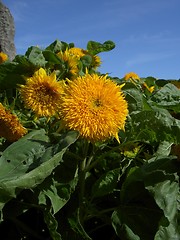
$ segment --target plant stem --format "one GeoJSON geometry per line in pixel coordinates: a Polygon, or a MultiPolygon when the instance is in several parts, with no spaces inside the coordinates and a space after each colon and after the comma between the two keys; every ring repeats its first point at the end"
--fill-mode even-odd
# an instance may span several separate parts
{"type": "Polygon", "coordinates": [[[85,183],[86,173],[85,169],[86,167],[86,158],[85,158],[80,162],[79,167],[79,189],[80,187],[79,196],[79,204],[80,208],[82,207],[84,200],[85,183]]]}
{"type": "Polygon", "coordinates": [[[85,183],[87,171],[87,165],[90,164],[91,161],[89,157],[88,158],[89,142],[85,140],[83,140],[82,143],[82,154],[83,158],[80,160],[79,161],[79,167],[78,171],[79,179],[79,218],[82,225],[83,225],[84,220],[83,211],[84,213],[85,195],[85,183]]]}

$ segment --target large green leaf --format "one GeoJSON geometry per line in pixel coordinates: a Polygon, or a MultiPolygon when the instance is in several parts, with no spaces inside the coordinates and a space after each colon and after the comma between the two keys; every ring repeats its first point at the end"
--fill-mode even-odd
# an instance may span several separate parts
{"type": "Polygon", "coordinates": [[[158,156],[160,157],[155,157],[150,160],[141,167],[135,167],[130,170],[122,186],[120,194],[121,196],[121,203],[117,210],[112,214],[112,223],[117,235],[123,239],[128,240],[152,239],[156,236],[155,240],[166,240],[171,239],[171,236],[175,236],[175,239],[180,239],[180,234],[178,224],[178,211],[179,189],[179,178],[177,174],[178,164],[176,158],[172,156],[173,157],[158,156]]]}
{"type": "Polygon", "coordinates": [[[130,124],[129,129],[127,124],[127,130],[126,134],[130,137],[135,138],[137,140],[151,142],[149,143],[156,142],[160,142],[164,141],[178,143],[180,142],[180,120],[173,118],[170,114],[166,109],[156,108],[155,108],[151,110],[146,110],[138,112],[133,112],[133,114],[131,114],[130,124]]]}
{"type": "Polygon", "coordinates": [[[31,132],[24,137],[22,138],[18,141],[12,144],[3,152],[1,157],[0,160],[0,179],[1,183],[7,180],[8,178],[8,180],[16,178],[21,175],[26,173],[40,164],[40,157],[42,156],[46,149],[48,145],[49,140],[46,134],[44,129],[40,129],[42,130],[36,130],[31,132]]]}
{"type": "Polygon", "coordinates": [[[37,47],[31,46],[33,47],[29,47],[25,55],[32,64],[38,67],[45,67],[45,65],[47,61],[46,61],[41,49],[37,47]]]}
{"type": "Polygon", "coordinates": [[[145,187],[152,195],[160,209],[162,209],[164,214],[160,222],[158,231],[157,231],[155,239],[157,240],[160,239],[166,240],[171,239],[172,235],[176,239],[180,239],[180,231],[178,223],[178,212],[179,190],[179,178],[177,174],[178,164],[175,157],[162,157],[158,157],[152,158],[149,164],[144,166],[143,169],[145,187]]]}
{"type": "Polygon", "coordinates": [[[10,199],[16,196],[20,189],[24,189],[36,187],[39,184],[48,176],[52,173],[53,169],[57,167],[62,160],[63,155],[66,150],[71,144],[75,142],[78,136],[76,132],[69,132],[62,136],[57,146],[49,146],[47,137],[44,130],[35,130],[18,141],[9,146],[3,153],[0,159],[2,164],[0,171],[0,201],[2,206],[10,199]]]}
{"type": "Polygon", "coordinates": [[[158,106],[163,107],[167,108],[165,109],[170,109],[175,111],[180,112],[180,91],[177,87],[170,83],[169,83],[165,85],[162,88],[154,94],[152,96],[151,100],[155,102],[158,106]]]}
{"type": "Polygon", "coordinates": [[[48,178],[40,185],[39,186],[40,191],[41,189],[39,196],[39,204],[43,204],[46,205],[46,203],[50,201],[52,206],[52,210],[53,214],[57,213],[69,200],[71,196],[71,195],[74,191],[78,181],[77,173],[78,161],[68,156],[66,156],[66,152],[63,158],[63,159],[57,168],[54,170],[53,175],[48,178]]]}

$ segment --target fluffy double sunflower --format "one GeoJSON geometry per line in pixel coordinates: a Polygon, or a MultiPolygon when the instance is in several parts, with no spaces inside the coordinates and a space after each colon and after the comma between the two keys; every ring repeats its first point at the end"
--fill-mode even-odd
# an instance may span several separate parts
{"type": "Polygon", "coordinates": [[[21,97],[24,102],[26,108],[30,109],[39,117],[43,116],[48,117],[54,116],[57,113],[59,104],[60,104],[61,99],[61,95],[63,91],[62,81],[60,82],[57,81],[55,72],[54,72],[49,75],[46,72],[43,68],[41,68],[37,71],[36,71],[32,77],[26,79],[26,84],[22,85],[20,85],[19,89],[21,96],[21,97]]]}
{"type": "Polygon", "coordinates": [[[78,76],[74,81],[69,81],[64,91],[62,98],[62,102],[60,106],[60,112],[64,125],[69,129],[78,131],[82,137],[92,142],[101,141],[105,140],[111,137],[115,137],[119,143],[118,133],[120,129],[124,130],[125,124],[126,119],[128,114],[128,105],[121,90],[121,88],[106,76],[100,76],[96,74],[89,75],[87,72],[84,76],[78,76]]]}
{"type": "Polygon", "coordinates": [[[21,137],[27,133],[27,129],[23,127],[19,120],[17,116],[13,114],[9,111],[0,103],[0,137],[4,137],[6,139],[11,142],[14,142],[21,138],[21,137]]]}

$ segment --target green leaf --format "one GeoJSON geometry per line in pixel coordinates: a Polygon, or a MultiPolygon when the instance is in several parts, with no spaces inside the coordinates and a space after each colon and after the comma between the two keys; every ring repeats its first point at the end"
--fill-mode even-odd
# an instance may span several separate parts
{"type": "Polygon", "coordinates": [[[137,140],[145,141],[150,142],[160,142],[164,141],[178,143],[180,142],[180,120],[173,118],[167,110],[159,108],[155,108],[150,111],[149,110],[145,110],[140,112],[134,112],[131,115],[129,130],[127,124],[127,130],[126,134],[128,134],[137,140]]]}
{"type": "Polygon", "coordinates": [[[56,40],[48,46],[45,50],[49,50],[53,52],[54,53],[56,53],[60,51],[65,51],[68,47],[69,49],[69,45],[66,43],[62,41],[56,40]]]}
{"type": "MultiPolygon", "coordinates": [[[[72,192],[73,193],[78,182],[77,171],[78,166],[78,162],[76,159],[72,158],[66,153],[65,153],[63,158],[58,167],[53,171],[53,175],[49,176],[40,186],[39,184],[39,189],[41,190],[39,196],[39,204],[44,204],[45,206],[50,199],[50,201],[52,206],[52,210],[54,214],[58,212],[69,200],[71,196],[72,192]]],[[[58,152],[60,150],[59,147],[63,148],[63,144],[67,144],[64,140],[63,143],[62,144],[61,142],[50,148],[46,152],[43,156],[42,159],[47,159],[51,158],[51,155],[54,155],[54,152],[58,152]]],[[[77,138],[77,133],[78,132],[73,131],[69,132],[69,140],[67,137],[66,140],[70,142],[72,138],[77,138]]]]}
{"type": "Polygon", "coordinates": [[[11,198],[16,196],[20,189],[34,188],[43,181],[46,177],[50,175],[54,169],[58,166],[62,159],[64,153],[69,146],[77,140],[78,134],[73,132],[69,132],[63,135],[56,147],[48,147],[47,137],[44,130],[35,130],[31,133],[18,141],[9,146],[3,153],[2,157],[0,158],[1,162],[0,177],[0,202],[5,204],[7,200],[11,198]]]}
{"type": "Polygon", "coordinates": [[[94,198],[106,195],[113,192],[114,189],[116,188],[120,172],[120,169],[118,168],[116,169],[112,169],[114,170],[109,171],[101,176],[94,184],[92,187],[92,197],[94,198]]]}
{"type": "Polygon", "coordinates": [[[85,68],[87,67],[87,68],[91,66],[92,62],[92,57],[90,55],[86,55],[82,57],[81,60],[81,61],[85,68]]]}
{"type": "Polygon", "coordinates": [[[48,145],[49,140],[46,134],[44,129],[40,129],[42,130],[35,130],[31,132],[22,138],[18,141],[12,144],[7,148],[5,150],[2,154],[1,158],[0,159],[0,181],[3,182],[7,179],[9,180],[12,179],[17,178],[17,177],[30,171],[30,169],[36,168],[35,167],[35,166],[40,164],[39,161],[40,158],[44,153],[48,145]]]}
{"type": "Polygon", "coordinates": [[[178,164],[174,156],[169,157],[159,156],[151,159],[146,163],[140,167],[131,168],[122,185],[120,194],[121,204],[112,216],[112,220],[113,226],[118,236],[125,240],[134,239],[154,239],[155,235],[159,240],[158,236],[165,236],[161,239],[170,239],[170,235],[175,236],[179,239],[180,234],[178,224],[178,211],[179,189],[179,178],[177,174],[178,164]]]}
{"type": "Polygon", "coordinates": [[[31,46],[33,47],[29,47],[26,53],[25,54],[25,55],[32,64],[38,67],[45,67],[46,62],[47,62],[44,57],[42,51],[42,50],[37,47],[31,46]]]}
{"type": "Polygon", "coordinates": [[[177,226],[177,222],[172,222],[167,226],[166,222],[163,218],[162,224],[160,224],[159,229],[156,234],[154,240],[168,240],[173,239],[171,240],[176,240],[180,239],[180,234],[179,223],[177,226]]]}
{"type": "Polygon", "coordinates": [[[169,221],[170,222],[173,220],[177,212],[178,205],[177,198],[178,200],[179,185],[178,180],[179,182],[179,178],[176,172],[177,166],[176,157],[172,156],[168,157],[162,156],[158,156],[160,157],[151,158],[153,159],[149,160],[149,164],[145,164],[142,168],[143,173],[144,177],[145,188],[152,194],[158,206],[163,210],[164,214],[169,221]]]}
{"type": "Polygon", "coordinates": [[[128,103],[128,109],[130,113],[133,111],[141,111],[143,108],[144,103],[143,100],[143,96],[141,92],[136,88],[134,84],[130,83],[126,83],[124,87],[123,88],[123,92],[125,93],[125,97],[128,103]]]}
{"type": "Polygon", "coordinates": [[[49,50],[44,50],[43,53],[44,56],[48,64],[48,65],[55,64],[59,65],[62,64],[62,60],[53,52],[49,50]]]}
{"type": "Polygon", "coordinates": [[[170,154],[171,150],[172,143],[171,142],[163,141],[161,142],[160,143],[157,150],[155,154],[157,155],[155,156],[163,156],[161,155],[168,156],[170,154]]]}
{"type": "Polygon", "coordinates": [[[151,76],[144,78],[140,78],[143,80],[147,83],[148,87],[150,84],[151,86],[156,84],[157,79],[151,76]]]}
{"type": "Polygon", "coordinates": [[[60,234],[59,234],[57,230],[58,226],[58,223],[54,215],[52,215],[50,211],[46,210],[45,212],[44,210],[44,218],[45,222],[47,225],[50,235],[52,238],[52,240],[62,240],[62,238],[60,234]]]}
{"type": "Polygon", "coordinates": [[[177,87],[170,83],[169,83],[165,85],[162,88],[154,94],[152,96],[151,100],[155,102],[158,106],[173,110],[177,112],[180,112],[180,91],[177,87]]]}
{"type": "Polygon", "coordinates": [[[124,206],[120,206],[112,215],[112,224],[114,228],[116,233],[120,239],[127,240],[150,240],[154,239],[160,215],[158,209],[153,209],[145,207],[144,206],[139,204],[140,205],[124,206]]]}
{"type": "Polygon", "coordinates": [[[34,72],[39,69],[39,67],[34,65],[32,62],[31,63],[27,56],[21,55],[16,55],[15,60],[14,58],[13,62],[18,63],[17,68],[17,72],[22,75],[26,76],[31,77],[34,72]]]}
{"type": "MultiPolygon", "coordinates": [[[[39,195],[39,204],[43,204],[46,205],[47,203],[47,198],[50,200],[52,207],[53,214],[57,213],[69,200],[71,196],[72,192],[73,193],[78,182],[78,178],[75,178],[68,182],[67,183],[59,182],[55,180],[51,177],[51,181],[50,179],[48,184],[46,180],[45,182],[38,187],[42,189],[42,190],[39,195]]],[[[58,171],[59,175],[60,174],[62,173],[58,171]]]]}
{"type": "Polygon", "coordinates": [[[143,171],[145,188],[149,191],[155,200],[160,209],[163,210],[164,215],[161,220],[159,224],[159,228],[156,235],[155,240],[164,239],[166,240],[171,239],[171,236],[174,236],[175,240],[180,238],[180,230],[178,222],[178,212],[179,190],[179,178],[176,172],[178,168],[177,161],[173,156],[169,157],[160,157],[160,156],[150,160],[149,164],[144,165],[142,169],[143,171]]]}
{"type": "Polygon", "coordinates": [[[109,51],[115,48],[115,43],[111,41],[106,41],[102,44],[98,42],[94,41],[89,41],[87,44],[87,49],[90,54],[95,55],[101,52],[109,51]]]}
{"type": "Polygon", "coordinates": [[[23,74],[23,68],[22,70],[18,68],[18,64],[13,62],[11,63],[7,62],[7,63],[0,64],[0,90],[4,90],[14,88],[18,85],[16,84],[23,84],[25,82],[23,77],[20,75],[23,74]]]}

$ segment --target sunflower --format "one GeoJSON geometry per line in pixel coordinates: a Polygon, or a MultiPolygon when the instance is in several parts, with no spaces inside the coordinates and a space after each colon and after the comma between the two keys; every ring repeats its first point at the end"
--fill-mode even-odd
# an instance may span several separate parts
{"type": "Polygon", "coordinates": [[[67,64],[67,68],[70,74],[70,77],[73,78],[77,76],[79,72],[78,63],[79,60],[77,56],[73,54],[67,49],[63,52],[63,51],[58,52],[57,55],[60,58],[67,64]]]}
{"type": "Polygon", "coordinates": [[[95,55],[92,56],[93,58],[92,68],[93,66],[95,69],[100,66],[102,62],[101,63],[101,58],[99,56],[95,55]]]}
{"type": "Polygon", "coordinates": [[[78,59],[78,60],[83,57],[83,56],[88,55],[92,57],[92,67],[96,69],[98,67],[101,65],[101,60],[99,56],[90,54],[88,51],[89,50],[85,50],[80,48],[72,47],[74,48],[71,48],[68,50],[70,54],[71,54],[77,57],[78,59]]]}
{"type": "Polygon", "coordinates": [[[68,128],[72,130],[78,131],[81,137],[85,138],[91,142],[102,141],[107,139],[111,137],[115,137],[119,143],[118,133],[120,129],[124,130],[125,123],[128,112],[127,103],[121,90],[119,86],[117,85],[106,76],[100,76],[96,74],[89,75],[87,72],[84,76],[79,76],[74,80],[69,82],[64,90],[64,94],[62,98],[62,103],[60,106],[60,111],[64,125],[68,128]]]}
{"type": "Polygon", "coordinates": [[[49,117],[55,115],[58,107],[63,89],[62,85],[62,81],[60,82],[56,81],[56,76],[55,72],[51,73],[51,75],[47,75],[46,71],[42,68],[39,69],[39,70],[35,72],[33,76],[27,79],[25,85],[20,85],[19,91],[24,102],[26,107],[34,111],[37,116],[44,116],[49,117]]]}
{"type": "Polygon", "coordinates": [[[125,81],[126,80],[133,80],[131,81],[136,80],[140,80],[140,78],[137,74],[133,72],[130,72],[128,73],[124,76],[125,81]]]}
{"type": "Polygon", "coordinates": [[[3,53],[5,52],[0,52],[0,64],[1,64],[6,61],[8,60],[8,58],[7,54],[3,53]]]}
{"type": "Polygon", "coordinates": [[[68,51],[69,53],[75,56],[79,59],[85,55],[85,50],[80,48],[74,47],[72,49],[71,47],[68,51]]]}
{"type": "Polygon", "coordinates": [[[27,133],[27,129],[23,127],[19,121],[18,117],[17,116],[12,114],[7,110],[4,107],[0,102],[0,137],[4,137],[6,139],[11,142],[17,141],[20,138],[27,133]]]}

